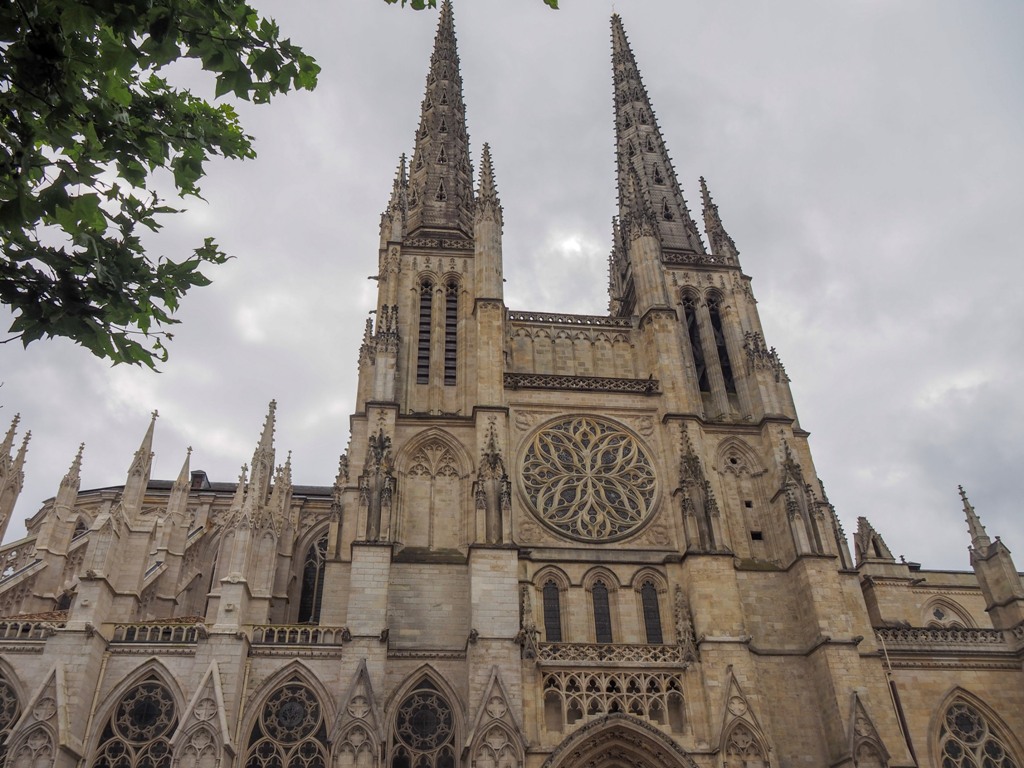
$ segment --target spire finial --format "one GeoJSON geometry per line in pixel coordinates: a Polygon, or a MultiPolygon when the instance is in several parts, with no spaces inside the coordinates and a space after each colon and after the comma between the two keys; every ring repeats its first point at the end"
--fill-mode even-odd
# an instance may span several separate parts
{"type": "Polygon", "coordinates": [[[484,143],[482,149],[480,175],[479,174],[478,201],[497,203],[497,192],[494,177],[494,172],[489,143],[484,143]]]}
{"type": "Polygon", "coordinates": [[[734,242],[723,226],[717,205],[714,203],[703,176],[700,176],[700,183],[703,205],[703,215],[711,253],[725,257],[734,263],[739,254],[734,242]]]}
{"type": "Polygon", "coordinates": [[[631,48],[618,13],[611,17],[612,37],[612,53],[617,161],[620,213],[626,219],[628,192],[625,187],[631,184],[631,173],[636,172],[638,188],[656,215],[655,224],[662,246],[671,250],[705,253],[704,244],[687,206],[631,48]]]}
{"type": "Polygon", "coordinates": [[[962,502],[971,539],[971,547],[976,551],[984,552],[991,544],[991,540],[973,507],[968,499],[967,494],[962,485],[957,485],[962,502]]]}
{"type": "Polygon", "coordinates": [[[461,78],[451,2],[443,2],[438,24],[409,176],[408,233],[424,227],[459,230],[468,237],[472,232],[473,175],[469,158],[469,139],[466,127],[461,78]]]}
{"type": "Polygon", "coordinates": [[[6,461],[8,461],[13,445],[15,433],[20,421],[20,413],[17,413],[13,418],[9,429],[2,443],[0,443],[0,467],[6,461]]]}
{"type": "Polygon", "coordinates": [[[60,488],[70,488],[76,490],[80,487],[80,475],[83,456],[85,443],[83,441],[79,446],[67,473],[63,477],[60,484],[60,488]]]}

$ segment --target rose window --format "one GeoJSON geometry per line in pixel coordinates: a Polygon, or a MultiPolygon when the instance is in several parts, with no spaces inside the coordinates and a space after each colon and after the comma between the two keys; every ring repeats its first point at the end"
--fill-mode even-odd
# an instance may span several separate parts
{"type": "Polygon", "coordinates": [[[586,541],[606,541],[620,539],[634,533],[649,520],[656,496],[657,482],[653,467],[647,453],[636,438],[618,425],[595,417],[578,417],[550,424],[537,432],[528,445],[523,459],[522,472],[523,490],[534,513],[548,526],[561,534],[586,541]]]}
{"type": "Polygon", "coordinates": [[[326,743],[327,739],[326,728],[319,700],[311,689],[296,679],[276,691],[267,699],[250,735],[249,748],[245,763],[246,768],[325,768],[328,764],[326,743]]]}
{"type": "Polygon", "coordinates": [[[454,747],[455,725],[454,714],[448,702],[430,681],[425,680],[406,696],[398,710],[395,723],[391,763],[392,768],[455,768],[455,752],[454,747]]]}
{"type": "Polygon", "coordinates": [[[129,689],[119,700],[102,733],[96,756],[91,764],[95,768],[169,768],[171,763],[170,738],[177,724],[177,715],[174,699],[168,688],[154,676],[129,689]]]}

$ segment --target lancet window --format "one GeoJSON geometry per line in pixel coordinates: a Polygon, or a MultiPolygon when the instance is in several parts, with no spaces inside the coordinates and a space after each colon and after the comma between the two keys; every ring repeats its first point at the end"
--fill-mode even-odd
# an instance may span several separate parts
{"type": "Polygon", "coordinates": [[[736,394],[736,389],[732,368],[724,335],[720,309],[720,296],[713,295],[708,298],[707,303],[719,361],[723,375],[726,391],[731,394],[736,394]]]}
{"type": "Polygon", "coordinates": [[[416,383],[421,384],[429,384],[432,310],[434,287],[432,281],[424,280],[420,286],[419,315],[417,349],[416,383]]]}
{"type": "Polygon", "coordinates": [[[456,385],[457,373],[457,343],[459,287],[457,281],[452,280],[447,283],[445,293],[444,359],[444,385],[451,386],[456,385]]]}
{"type": "Polygon", "coordinates": [[[602,581],[598,580],[593,585],[591,590],[593,605],[596,643],[612,643],[613,639],[608,587],[602,581]]]}
{"type": "Polygon", "coordinates": [[[1007,741],[979,709],[962,699],[956,699],[945,711],[940,726],[938,752],[941,758],[941,768],[1022,768],[1018,757],[1012,756],[1007,741]]]}
{"type": "Polygon", "coordinates": [[[658,592],[654,583],[648,579],[643,582],[640,590],[641,604],[645,630],[647,644],[663,644],[663,639],[658,592]]]}
{"type": "Polygon", "coordinates": [[[173,695],[157,677],[153,676],[135,685],[122,695],[106,723],[101,735],[95,759],[90,763],[95,768],[169,768],[171,764],[170,738],[176,729],[178,718],[173,695]]]}
{"type": "Polygon", "coordinates": [[[546,642],[562,643],[560,595],[559,587],[553,579],[549,579],[543,586],[543,614],[546,642]]]}
{"type": "Polygon", "coordinates": [[[323,594],[328,537],[326,532],[309,546],[304,562],[298,618],[299,623],[315,623],[319,621],[323,594]]]}
{"type": "Polygon", "coordinates": [[[4,764],[8,745],[10,738],[10,730],[18,719],[20,708],[16,692],[12,685],[0,673],[0,765],[4,764]]]}
{"type": "Polygon", "coordinates": [[[683,295],[683,305],[684,319],[689,340],[700,392],[710,392],[710,385],[700,333],[697,315],[697,305],[696,298],[688,293],[683,295]]]}
{"type": "Polygon", "coordinates": [[[455,740],[456,732],[455,716],[450,704],[431,681],[424,678],[403,700],[397,711],[391,743],[390,768],[454,768],[456,764],[455,740]]]}
{"type": "Polygon", "coordinates": [[[308,686],[297,680],[293,680],[279,688],[268,698],[250,734],[245,764],[245,768],[326,768],[328,764],[327,739],[326,726],[321,705],[316,695],[308,686]]]}

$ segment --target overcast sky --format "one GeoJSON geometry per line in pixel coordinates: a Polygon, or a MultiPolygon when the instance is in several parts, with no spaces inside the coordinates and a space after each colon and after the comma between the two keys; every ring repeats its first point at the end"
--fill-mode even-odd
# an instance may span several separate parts
{"type": "MultiPolygon", "coordinates": [[[[707,2],[618,0],[620,12],[688,201],[699,211],[698,177],[704,174],[753,283],[768,344],[780,350],[820,475],[849,535],[864,514],[896,553],[934,568],[968,569],[967,536],[956,485],[964,484],[991,536],[1001,535],[1024,570],[1024,530],[1020,486],[1024,465],[1024,254],[1020,245],[1024,197],[1024,4],[1005,2],[707,2]]],[[[270,398],[278,399],[278,461],[291,449],[296,483],[329,485],[348,440],[360,332],[374,300],[379,214],[386,204],[399,154],[412,149],[437,16],[370,0],[256,1],[324,67],[318,89],[240,111],[260,155],[254,162],[210,164],[204,194],[152,244],[154,252],[181,259],[208,234],[238,258],[209,272],[215,283],[186,297],[164,372],[111,367],[64,340],[0,345],[0,417],[4,431],[16,411],[32,434],[25,484],[7,540],[24,535],[21,522],[54,493],[81,440],[86,443],[82,488],[121,484],[153,409],[159,409],[154,477],[173,479],[192,444],[192,467],[231,482],[253,450],[270,398]]],[[[564,0],[556,13],[537,0],[460,0],[455,11],[473,158],[490,142],[505,216],[506,301],[511,309],[595,313],[606,311],[606,263],[615,204],[609,16],[614,6],[601,0],[564,0]]]]}

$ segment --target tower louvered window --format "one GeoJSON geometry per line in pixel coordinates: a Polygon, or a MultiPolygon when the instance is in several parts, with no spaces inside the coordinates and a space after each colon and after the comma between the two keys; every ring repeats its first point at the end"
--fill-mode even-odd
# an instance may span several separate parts
{"type": "Polygon", "coordinates": [[[562,642],[559,588],[553,580],[548,580],[543,587],[543,613],[546,641],[555,643],[562,642]]]}
{"type": "Polygon", "coordinates": [[[420,287],[419,317],[417,351],[416,383],[421,384],[429,383],[430,364],[431,328],[432,313],[433,285],[431,281],[425,279],[420,287]]]}
{"type": "Polygon", "coordinates": [[[710,392],[710,387],[702,344],[701,343],[696,311],[696,301],[692,295],[687,294],[683,298],[684,320],[686,325],[700,392],[710,392]]]}
{"type": "Polygon", "coordinates": [[[726,390],[729,394],[735,394],[736,390],[731,363],[729,357],[724,335],[719,305],[720,301],[718,297],[709,298],[708,307],[717,350],[726,390]]]}
{"type": "Polygon", "coordinates": [[[592,591],[596,643],[613,643],[608,589],[603,582],[599,581],[594,584],[592,591]]]}
{"type": "Polygon", "coordinates": [[[444,384],[448,386],[456,385],[457,376],[457,337],[458,315],[458,283],[452,280],[446,286],[445,309],[444,370],[444,384]]]}
{"type": "Polygon", "coordinates": [[[663,644],[663,637],[657,589],[652,581],[646,580],[641,587],[641,601],[647,644],[663,644]]]}

